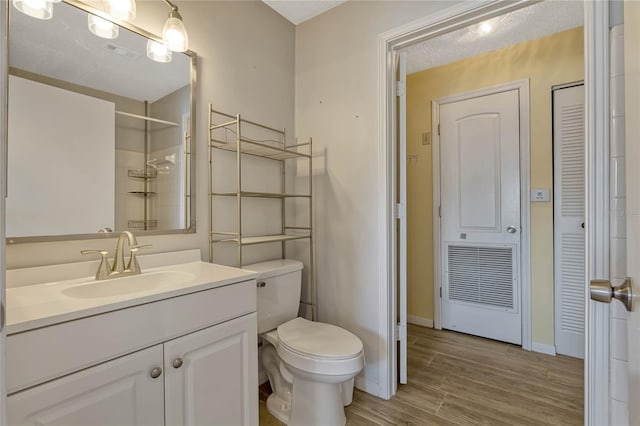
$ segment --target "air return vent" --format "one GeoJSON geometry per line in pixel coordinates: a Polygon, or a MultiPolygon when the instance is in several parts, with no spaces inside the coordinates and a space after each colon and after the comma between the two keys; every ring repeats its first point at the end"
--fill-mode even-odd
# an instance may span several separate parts
{"type": "Polygon", "coordinates": [[[499,247],[481,247],[448,245],[448,277],[449,299],[453,301],[459,301],[512,309],[514,308],[514,278],[513,249],[509,247],[505,248],[499,247]]]}

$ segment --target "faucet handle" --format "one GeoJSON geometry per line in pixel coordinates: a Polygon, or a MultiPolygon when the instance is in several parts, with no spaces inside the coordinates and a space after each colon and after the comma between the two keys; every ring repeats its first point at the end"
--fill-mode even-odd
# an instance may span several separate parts
{"type": "Polygon", "coordinates": [[[79,252],[83,255],[92,254],[99,254],[103,256],[107,256],[108,255],[108,251],[106,250],[92,249],[90,250],[82,250],[79,252]]]}
{"type": "Polygon", "coordinates": [[[153,245],[135,245],[130,247],[130,258],[129,263],[127,267],[127,270],[134,274],[140,274],[141,270],[137,258],[137,254],[138,250],[151,248],[153,245]]]}
{"type": "Polygon", "coordinates": [[[95,278],[97,280],[103,280],[107,278],[111,272],[109,262],[107,257],[109,252],[106,250],[93,250],[81,250],[81,255],[94,254],[99,254],[101,257],[101,261],[98,267],[95,278]]]}

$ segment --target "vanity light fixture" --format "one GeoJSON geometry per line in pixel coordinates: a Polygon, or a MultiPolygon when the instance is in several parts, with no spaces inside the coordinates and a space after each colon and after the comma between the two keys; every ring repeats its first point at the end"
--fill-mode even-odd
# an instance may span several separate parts
{"type": "Polygon", "coordinates": [[[171,51],[180,52],[185,52],[188,48],[188,35],[182,17],[178,11],[178,7],[169,0],[163,0],[172,9],[167,20],[164,25],[162,32],[162,39],[165,44],[171,51]]]}
{"type": "Polygon", "coordinates": [[[88,14],[88,27],[91,32],[96,35],[103,38],[108,39],[114,39],[118,37],[119,31],[119,26],[107,20],[92,14],[88,14]]]}
{"type": "Polygon", "coordinates": [[[47,20],[53,18],[53,3],[57,3],[62,0],[12,0],[12,4],[16,9],[25,14],[32,17],[43,20],[47,20]]]}
{"type": "Polygon", "coordinates": [[[147,45],[147,56],[151,59],[157,62],[163,63],[167,63],[171,62],[172,58],[172,51],[167,48],[164,44],[152,40],[148,40],[147,45]]]}
{"type": "Polygon", "coordinates": [[[133,21],[136,16],[136,4],[135,0],[108,0],[106,3],[106,12],[115,18],[120,20],[127,21],[133,21]]]}

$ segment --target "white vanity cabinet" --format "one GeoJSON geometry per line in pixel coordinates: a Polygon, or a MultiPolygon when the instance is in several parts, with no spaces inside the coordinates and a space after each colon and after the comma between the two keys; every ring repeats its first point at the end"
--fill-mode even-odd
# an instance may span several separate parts
{"type": "Polygon", "coordinates": [[[158,300],[29,330],[10,333],[7,339],[6,379],[8,424],[12,426],[44,425],[75,426],[195,425],[252,426],[258,424],[257,333],[255,278],[158,300]]]}
{"type": "Polygon", "coordinates": [[[151,378],[150,371],[154,366],[161,367],[163,360],[162,344],[152,347],[70,375],[7,397],[8,425],[24,426],[33,425],[44,426],[53,425],[64,426],[121,425],[164,425],[164,414],[162,408],[164,397],[163,377],[151,378]]]}
{"type": "Polygon", "coordinates": [[[257,326],[255,314],[232,321],[172,340],[164,344],[165,382],[165,402],[166,423],[171,426],[188,425],[233,425],[254,426],[258,424],[255,410],[258,394],[256,349],[257,345],[257,326]]]}

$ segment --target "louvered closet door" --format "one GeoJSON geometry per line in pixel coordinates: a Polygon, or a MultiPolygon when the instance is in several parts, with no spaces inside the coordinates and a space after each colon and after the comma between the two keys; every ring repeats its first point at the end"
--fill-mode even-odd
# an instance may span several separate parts
{"type": "Polygon", "coordinates": [[[553,94],[554,110],[554,257],[555,283],[555,343],[557,353],[584,359],[584,249],[585,239],[584,226],[585,195],[584,173],[585,152],[584,123],[584,85],[555,90],[553,94]]]}
{"type": "Polygon", "coordinates": [[[444,273],[442,287],[442,324],[444,328],[517,344],[521,344],[521,325],[520,292],[518,266],[520,237],[519,114],[519,98],[517,89],[440,105],[441,197],[442,269],[444,273]]]}

